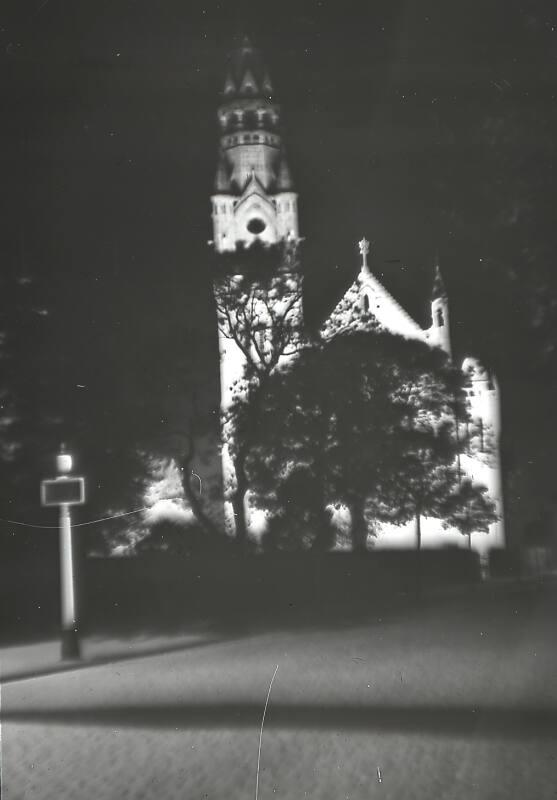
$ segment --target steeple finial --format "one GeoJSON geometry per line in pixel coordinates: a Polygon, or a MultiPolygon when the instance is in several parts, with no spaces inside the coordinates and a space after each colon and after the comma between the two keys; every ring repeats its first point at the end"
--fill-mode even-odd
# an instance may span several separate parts
{"type": "Polygon", "coordinates": [[[370,247],[370,243],[364,236],[358,243],[359,252],[362,256],[362,267],[366,270],[368,267],[367,260],[367,256],[369,252],[370,247]]]}

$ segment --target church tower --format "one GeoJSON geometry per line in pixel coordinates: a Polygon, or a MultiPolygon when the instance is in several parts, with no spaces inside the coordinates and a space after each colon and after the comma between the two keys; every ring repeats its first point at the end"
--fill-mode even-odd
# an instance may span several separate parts
{"type": "Polygon", "coordinates": [[[221,103],[217,113],[220,137],[212,206],[213,239],[211,243],[215,264],[214,289],[219,327],[223,481],[225,497],[225,524],[229,533],[240,537],[249,532],[256,535],[264,528],[264,522],[250,506],[249,495],[242,494],[242,464],[232,454],[236,434],[233,416],[228,412],[234,400],[241,399],[264,376],[291,357],[297,348],[292,344],[301,336],[303,322],[301,288],[302,280],[298,255],[299,238],[297,200],[280,132],[280,109],[274,100],[272,84],[259,52],[246,37],[230,57],[221,103]]]}
{"type": "Polygon", "coordinates": [[[442,348],[451,358],[451,347],[449,321],[449,309],[448,298],[441,272],[438,257],[435,263],[435,269],[433,286],[431,298],[431,308],[432,326],[429,332],[429,339],[432,344],[442,348]]]}
{"type": "Polygon", "coordinates": [[[280,107],[274,102],[272,83],[259,53],[246,37],[231,57],[223,91],[223,101],[217,113],[220,132],[220,146],[212,201],[213,243],[217,253],[233,252],[240,246],[248,247],[257,240],[264,244],[275,244],[282,240],[298,240],[297,201],[280,134],[280,107]]]}

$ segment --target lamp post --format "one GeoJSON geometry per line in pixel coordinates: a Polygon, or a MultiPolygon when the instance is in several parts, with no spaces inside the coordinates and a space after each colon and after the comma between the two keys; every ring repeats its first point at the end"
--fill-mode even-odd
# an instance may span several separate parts
{"type": "Polygon", "coordinates": [[[41,484],[41,501],[44,506],[59,505],[61,618],[61,656],[63,660],[80,658],[80,649],[75,594],[74,550],[70,511],[70,505],[84,504],[84,478],[69,476],[73,465],[71,456],[62,445],[56,461],[58,475],[55,479],[43,480],[41,484]]]}

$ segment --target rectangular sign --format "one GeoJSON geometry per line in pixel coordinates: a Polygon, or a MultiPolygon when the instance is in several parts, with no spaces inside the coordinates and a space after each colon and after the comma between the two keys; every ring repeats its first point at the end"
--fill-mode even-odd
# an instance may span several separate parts
{"type": "Polygon", "coordinates": [[[77,505],[85,503],[85,490],[83,477],[62,477],[55,479],[49,479],[41,481],[41,504],[44,506],[52,506],[65,504],[70,505],[77,505]]]}

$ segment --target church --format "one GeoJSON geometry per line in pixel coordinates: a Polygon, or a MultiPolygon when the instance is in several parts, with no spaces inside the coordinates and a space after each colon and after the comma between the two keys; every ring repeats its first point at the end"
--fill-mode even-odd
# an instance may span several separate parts
{"type": "MultiPolygon", "coordinates": [[[[281,245],[285,258],[276,268],[286,274],[294,301],[289,313],[303,329],[303,310],[301,297],[302,269],[298,262],[289,264],[288,255],[300,240],[298,221],[298,198],[281,136],[280,109],[275,101],[271,80],[258,50],[246,38],[231,56],[218,115],[220,139],[212,205],[213,238],[210,243],[216,256],[229,263],[229,275],[242,270],[242,259],[234,260],[234,254],[261,253],[281,245]]],[[[369,243],[364,236],[358,244],[361,260],[360,272],[323,324],[320,334],[324,337],[362,329],[362,320],[370,320],[369,326],[422,342],[433,348],[440,348],[451,358],[449,302],[438,259],[434,266],[430,294],[431,326],[424,330],[404,309],[379,281],[369,263],[369,243]]],[[[479,532],[472,534],[470,545],[484,559],[491,548],[504,548],[505,540],[499,443],[500,429],[499,394],[496,380],[472,357],[466,357],[460,367],[468,375],[467,401],[471,417],[489,447],[480,446],[473,455],[461,454],[461,468],[470,479],[487,487],[489,496],[495,503],[498,520],[491,524],[489,533],[479,532]]],[[[223,426],[227,426],[226,415],[250,354],[237,338],[226,334],[219,323],[221,406],[223,426]]],[[[468,546],[466,538],[458,531],[443,528],[440,520],[425,519],[422,528],[422,547],[468,546]]],[[[415,548],[415,535],[413,523],[402,526],[380,524],[373,548],[415,548]]],[[[228,532],[234,534],[236,515],[226,490],[235,482],[234,468],[228,446],[228,432],[223,429],[222,446],[223,481],[225,488],[225,521],[228,532]]],[[[250,507],[248,491],[245,504],[246,524],[255,538],[265,525],[264,513],[250,507]]],[[[219,318],[235,312],[227,307],[218,275],[214,283],[219,318]]],[[[272,303],[284,302],[270,296],[263,301],[268,319],[273,313],[272,303]]],[[[343,524],[342,509],[336,519],[339,526],[343,524]]]]}

